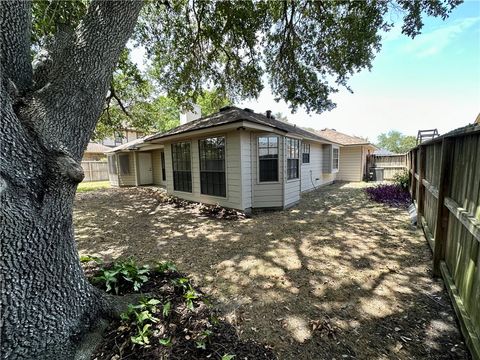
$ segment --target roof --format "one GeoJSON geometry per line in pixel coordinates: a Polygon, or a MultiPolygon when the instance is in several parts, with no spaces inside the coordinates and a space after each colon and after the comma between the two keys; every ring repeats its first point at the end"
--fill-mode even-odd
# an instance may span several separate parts
{"type": "Polygon", "coordinates": [[[85,153],[104,153],[112,150],[110,147],[100,144],[92,142],[89,142],[86,151],[85,149],[85,153]]]}
{"type": "Polygon", "coordinates": [[[278,130],[297,135],[306,138],[314,140],[331,142],[330,140],[291,124],[277,120],[249,109],[242,109],[232,106],[228,106],[221,109],[220,111],[209,116],[203,117],[189,122],[163,133],[153,135],[148,140],[158,139],[187,132],[243,121],[248,121],[257,124],[274,128],[278,130]]]}
{"type": "Polygon", "coordinates": [[[294,125],[280,121],[262,114],[256,113],[252,110],[248,109],[242,109],[233,106],[229,106],[223,108],[217,113],[191,121],[163,133],[159,133],[141,138],[121,145],[110,150],[110,152],[115,152],[130,149],[134,149],[141,144],[175,135],[185,134],[193,131],[206,129],[228,124],[239,122],[248,122],[273,128],[289,134],[293,134],[305,139],[329,143],[336,142],[323,137],[318,134],[308,131],[294,125]]]}
{"type": "Polygon", "coordinates": [[[316,131],[319,135],[333,142],[336,142],[342,145],[348,146],[349,145],[372,145],[368,140],[358,137],[349,135],[339,132],[334,129],[329,129],[325,129],[316,131]]]}

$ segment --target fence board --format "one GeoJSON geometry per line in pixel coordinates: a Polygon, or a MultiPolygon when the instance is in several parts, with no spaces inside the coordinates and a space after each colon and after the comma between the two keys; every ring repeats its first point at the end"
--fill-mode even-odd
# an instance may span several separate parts
{"type": "Polygon", "coordinates": [[[459,129],[444,136],[422,144],[408,154],[408,163],[411,181],[410,192],[419,210],[423,209],[423,214],[419,213],[419,224],[423,227],[426,237],[434,252],[434,273],[443,277],[458,316],[466,342],[474,357],[480,359],[480,157],[480,124],[459,129]]]}
{"type": "Polygon", "coordinates": [[[109,179],[108,174],[108,163],[104,161],[81,161],[81,165],[84,171],[85,176],[83,182],[99,181],[104,181],[109,179]]]}

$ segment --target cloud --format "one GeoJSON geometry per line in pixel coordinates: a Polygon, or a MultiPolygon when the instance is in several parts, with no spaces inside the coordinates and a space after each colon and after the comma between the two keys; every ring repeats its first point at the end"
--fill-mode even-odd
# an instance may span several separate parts
{"type": "Polygon", "coordinates": [[[471,18],[466,18],[456,21],[449,25],[439,28],[428,33],[422,34],[418,36],[413,40],[408,43],[408,45],[404,46],[403,50],[408,53],[414,53],[421,58],[432,56],[442,51],[463,32],[479,22],[480,22],[480,17],[469,17],[471,18]]]}

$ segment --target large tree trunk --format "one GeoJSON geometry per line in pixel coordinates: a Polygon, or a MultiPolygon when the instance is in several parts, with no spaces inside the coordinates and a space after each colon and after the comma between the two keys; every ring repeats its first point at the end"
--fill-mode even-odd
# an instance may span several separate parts
{"type": "Polygon", "coordinates": [[[83,178],[80,161],[99,116],[115,64],[132,31],[142,5],[141,1],[93,1],[85,18],[73,33],[59,36],[48,57],[33,70],[30,64],[30,3],[21,1],[0,1],[1,27],[0,149],[0,194],[1,198],[0,263],[1,304],[0,315],[1,339],[1,359],[68,359],[73,357],[75,344],[86,330],[109,307],[103,295],[87,282],[79,262],[72,223],[73,203],[77,185],[83,178]]]}

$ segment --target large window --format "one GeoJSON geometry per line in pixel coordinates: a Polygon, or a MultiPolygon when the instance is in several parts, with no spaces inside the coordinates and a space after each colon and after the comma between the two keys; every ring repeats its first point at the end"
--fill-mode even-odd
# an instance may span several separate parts
{"type": "Polygon", "coordinates": [[[225,197],[226,193],[225,159],[225,137],[213,137],[215,138],[210,138],[199,140],[200,179],[201,190],[201,194],[225,197]]]}
{"type": "Polygon", "coordinates": [[[287,180],[299,178],[299,140],[295,139],[288,138],[286,139],[287,151],[287,180]]]}
{"type": "Polygon", "coordinates": [[[302,163],[310,163],[310,144],[304,143],[302,145],[302,163]]]}
{"type": "Polygon", "coordinates": [[[261,182],[278,181],[278,136],[263,136],[258,138],[259,166],[259,181],[261,182]]]}
{"type": "Polygon", "coordinates": [[[174,190],[188,192],[192,192],[191,160],[191,151],[189,142],[182,142],[176,143],[171,145],[172,151],[173,176],[174,184],[174,190]]]}
{"type": "Polygon", "coordinates": [[[332,153],[332,167],[334,170],[338,170],[339,168],[339,149],[337,148],[333,148],[332,153]]]}
{"type": "Polygon", "coordinates": [[[127,154],[121,154],[120,156],[119,154],[120,173],[122,175],[129,175],[130,173],[130,162],[129,155],[127,154]]]}

